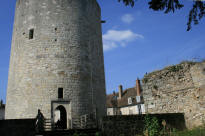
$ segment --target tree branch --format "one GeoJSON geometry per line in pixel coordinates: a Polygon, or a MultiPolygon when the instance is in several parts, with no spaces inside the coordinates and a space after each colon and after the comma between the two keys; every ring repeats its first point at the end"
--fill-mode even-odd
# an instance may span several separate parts
{"type": "MultiPolygon", "coordinates": [[[[165,11],[163,12],[168,13],[172,11],[174,14],[175,10],[178,10],[185,6],[178,1],[180,0],[150,0],[150,2],[148,2],[149,6],[149,8],[155,11],[165,11]]],[[[192,21],[195,25],[199,23],[199,19],[200,21],[205,15],[205,2],[202,0],[193,0],[193,6],[189,13],[189,16],[187,26],[187,31],[189,31],[191,29],[192,21]]],[[[123,1],[123,2],[126,6],[130,6],[132,7],[136,4],[134,3],[138,0],[118,0],[119,2],[123,1]]]]}
{"type": "Polygon", "coordinates": [[[195,25],[199,23],[199,19],[200,21],[205,15],[205,3],[203,2],[201,1],[203,0],[198,0],[194,1],[193,7],[190,11],[189,13],[189,17],[187,25],[187,30],[188,32],[191,28],[191,25],[193,21],[195,25]]]}

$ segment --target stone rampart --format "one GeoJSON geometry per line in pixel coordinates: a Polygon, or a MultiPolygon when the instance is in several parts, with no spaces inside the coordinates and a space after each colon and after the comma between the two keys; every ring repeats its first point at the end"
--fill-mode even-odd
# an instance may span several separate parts
{"type": "Polygon", "coordinates": [[[162,70],[153,72],[144,76],[143,81],[143,94],[145,102],[146,108],[147,113],[184,113],[185,115],[186,124],[188,128],[193,128],[191,127],[202,125],[205,119],[205,62],[198,63],[190,62],[184,62],[177,65],[167,67],[162,70]]]}

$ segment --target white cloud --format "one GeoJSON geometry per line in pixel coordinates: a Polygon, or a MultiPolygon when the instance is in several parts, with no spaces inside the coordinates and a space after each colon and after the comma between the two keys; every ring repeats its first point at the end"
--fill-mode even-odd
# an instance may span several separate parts
{"type": "Polygon", "coordinates": [[[134,17],[130,14],[126,14],[122,16],[121,19],[124,23],[128,23],[129,24],[134,21],[134,17]]]}
{"type": "Polygon", "coordinates": [[[118,47],[119,46],[125,47],[128,43],[134,41],[138,39],[142,39],[144,38],[143,35],[138,34],[133,32],[130,30],[114,30],[110,29],[112,30],[108,30],[106,34],[103,35],[103,43],[104,43],[103,47],[104,51],[107,51],[118,47]]]}

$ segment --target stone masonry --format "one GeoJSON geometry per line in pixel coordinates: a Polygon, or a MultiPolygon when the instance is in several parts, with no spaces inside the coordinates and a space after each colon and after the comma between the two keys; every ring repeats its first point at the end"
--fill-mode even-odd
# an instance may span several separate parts
{"type": "Polygon", "coordinates": [[[205,118],[205,62],[184,62],[174,66],[169,66],[162,70],[153,72],[148,74],[144,76],[143,81],[143,95],[146,107],[147,113],[184,113],[185,115],[186,127],[190,128],[204,124],[205,118]]]}
{"type": "Polygon", "coordinates": [[[14,27],[13,28],[13,35],[11,51],[9,74],[6,107],[6,119],[13,119],[32,118],[36,117],[38,109],[40,109],[46,118],[51,118],[52,111],[51,102],[52,101],[58,100],[58,88],[63,88],[63,98],[70,107],[67,112],[71,114],[69,117],[79,116],[91,112],[97,108],[98,115],[102,116],[106,114],[105,102],[106,95],[105,88],[104,65],[102,43],[101,20],[101,10],[96,0],[17,0],[16,6],[14,27]]]}

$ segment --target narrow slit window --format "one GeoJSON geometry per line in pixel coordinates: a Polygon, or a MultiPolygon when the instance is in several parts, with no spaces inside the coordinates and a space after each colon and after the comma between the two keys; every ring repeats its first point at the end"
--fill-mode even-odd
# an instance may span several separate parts
{"type": "Polygon", "coordinates": [[[33,39],[34,35],[34,29],[30,29],[29,32],[29,39],[33,39]]]}
{"type": "Polygon", "coordinates": [[[58,98],[63,98],[63,88],[58,88],[58,98]]]}

